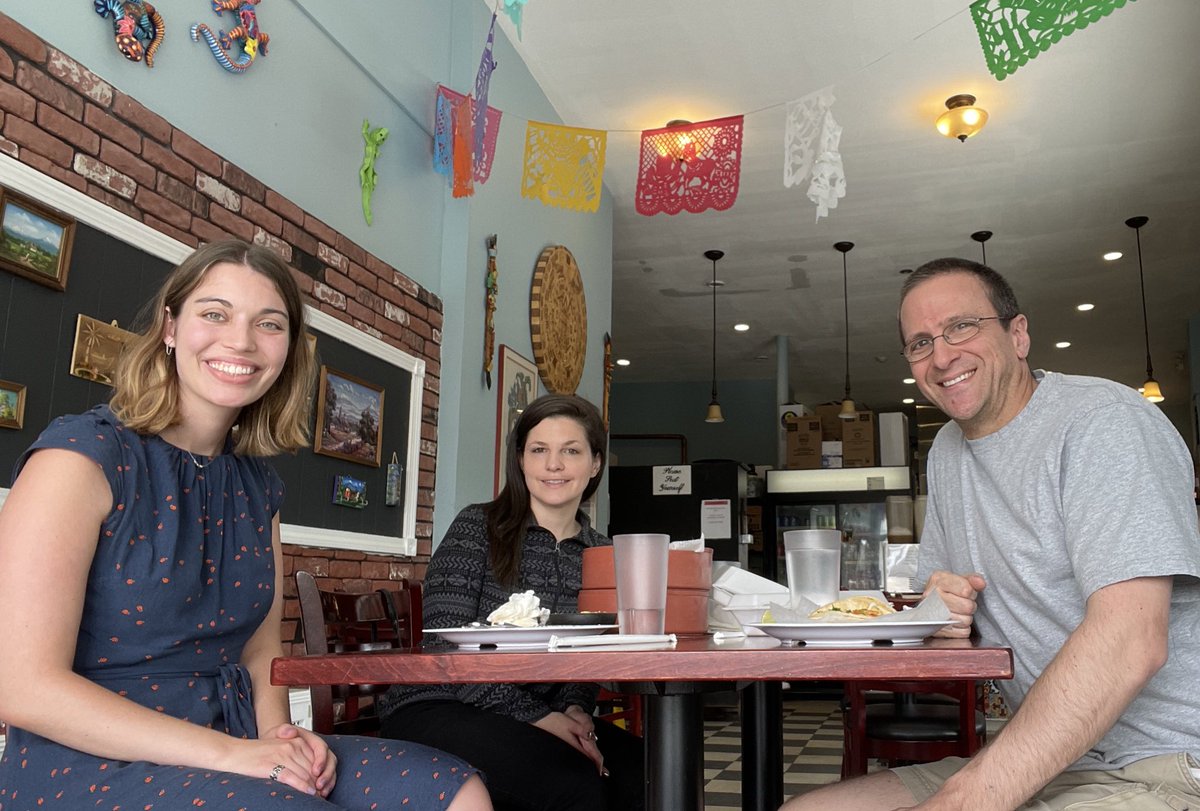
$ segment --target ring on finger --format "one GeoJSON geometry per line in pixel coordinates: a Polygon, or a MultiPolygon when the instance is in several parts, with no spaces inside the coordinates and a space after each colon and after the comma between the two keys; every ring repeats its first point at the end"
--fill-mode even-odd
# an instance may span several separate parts
{"type": "Polygon", "coordinates": [[[595,732],[590,730],[587,734],[587,736],[590,740],[595,741],[597,740],[597,736],[595,732]]]}
{"type": "Polygon", "coordinates": [[[278,764],[273,767],[268,776],[271,781],[279,781],[280,774],[285,770],[285,766],[282,764],[278,764]]]}

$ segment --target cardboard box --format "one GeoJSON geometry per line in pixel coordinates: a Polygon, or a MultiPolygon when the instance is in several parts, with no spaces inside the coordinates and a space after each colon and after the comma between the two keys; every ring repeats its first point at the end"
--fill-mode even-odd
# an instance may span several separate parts
{"type": "Polygon", "coordinates": [[[841,407],[840,403],[830,403],[816,406],[814,410],[815,415],[821,419],[822,441],[842,441],[842,421],[838,416],[841,407]]]}
{"type": "Polygon", "coordinates": [[[875,414],[869,411],[858,411],[855,419],[842,421],[843,467],[876,467],[875,414]]]}
{"type": "Polygon", "coordinates": [[[787,421],[785,427],[785,457],[786,467],[790,469],[816,469],[820,467],[821,455],[821,421],[814,417],[799,417],[787,421]]]}

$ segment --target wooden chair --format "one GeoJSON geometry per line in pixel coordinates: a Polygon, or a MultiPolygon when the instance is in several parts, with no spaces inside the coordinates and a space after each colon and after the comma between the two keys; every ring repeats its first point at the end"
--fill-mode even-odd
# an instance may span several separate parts
{"type": "MultiPolygon", "coordinates": [[[[420,584],[404,580],[396,581],[396,588],[364,592],[342,592],[322,587],[310,572],[298,571],[295,576],[301,611],[305,653],[310,654],[407,648],[420,644],[422,633],[420,584]]],[[[378,735],[380,719],[374,714],[373,697],[387,690],[389,685],[347,685],[311,687],[313,730],[326,734],[378,735]]]]}
{"type": "Polygon", "coordinates": [[[843,778],[866,774],[868,758],[877,758],[894,764],[929,762],[952,756],[971,757],[986,741],[985,715],[977,710],[975,682],[970,679],[926,682],[854,681],[845,683],[844,723],[843,778]]]}
{"type": "Polygon", "coordinates": [[[623,693],[611,691],[601,686],[597,698],[597,717],[613,723],[621,722],[626,730],[639,737],[643,737],[643,704],[641,695],[634,693],[623,693]]]}

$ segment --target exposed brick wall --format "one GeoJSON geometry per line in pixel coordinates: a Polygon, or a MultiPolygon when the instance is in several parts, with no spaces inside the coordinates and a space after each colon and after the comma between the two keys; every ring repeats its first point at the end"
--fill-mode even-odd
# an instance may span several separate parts
{"type": "Polygon", "coordinates": [[[268,247],[287,260],[309,304],[355,328],[424,360],[427,372],[420,433],[417,523],[418,553],[414,559],[285,545],[285,644],[297,639],[298,608],[291,574],[299,568],[341,580],[349,589],[401,578],[422,579],[431,549],[443,308],[440,299],[400,272],[139,103],[4,14],[0,14],[0,151],[165,234],[191,246],[231,236],[268,247]]]}

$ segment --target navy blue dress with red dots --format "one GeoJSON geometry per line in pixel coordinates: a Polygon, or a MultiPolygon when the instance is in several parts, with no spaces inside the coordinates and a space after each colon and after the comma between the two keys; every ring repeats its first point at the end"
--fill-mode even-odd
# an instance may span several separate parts
{"type": "MultiPolygon", "coordinates": [[[[51,424],[18,463],[18,471],[31,452],[46,448],[70,449],[96,461],[110,483],[114,505],[102,526],[89,576],[73,668],[77,673],[143,706],[238,737],[257,736],[249,675],[238,663],[244,645],[266,617],[275,593],[272,520],[283,500],[283,483],[267,462],[226,452],[213,458],[193,457],[156,436],[144,436],[123,427],[106,405],[83,414],[60,418],[51,424]]],[[[445,809],[463,782],[476,772],[463,761],[433,749],[401,741],[332,736],[327,739],[339,762],[336,787],[327,801],[266,779],[193,768],[100,758],[10,726],[0,769],[0,811],[31,809],[162,811],[200,807],[213,811],[445,809]]]]}

